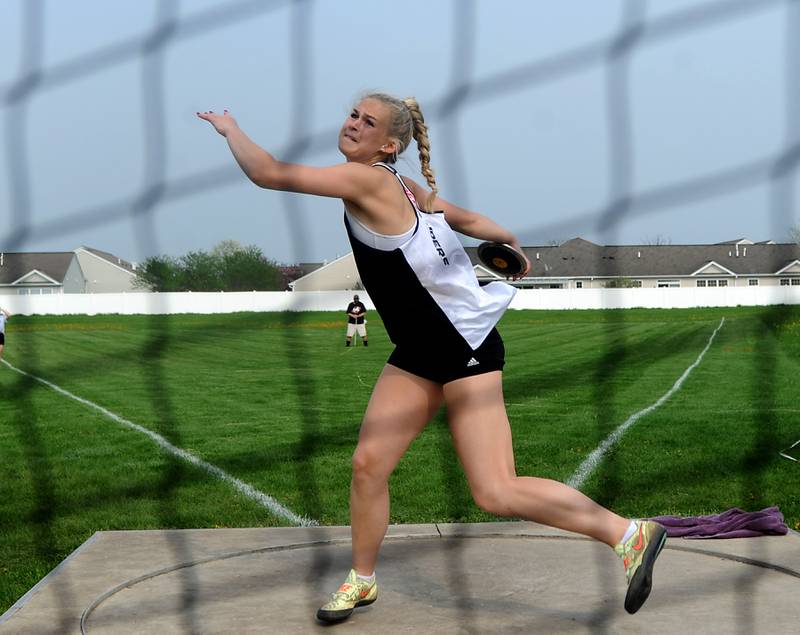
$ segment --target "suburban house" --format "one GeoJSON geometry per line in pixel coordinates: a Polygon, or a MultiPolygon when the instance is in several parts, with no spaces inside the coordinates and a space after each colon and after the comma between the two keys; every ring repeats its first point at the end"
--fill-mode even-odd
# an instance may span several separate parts
{"type": "Polygon", "coordinates": [[[84,276],[74,252],[22,253],[0,253],[0,294],[21,294],[82,293],[85,288],[84,276]]]}
{"type": "MultiPolygon", "coordinates": [[[[602,246],[578,237],[557,245],[523,247],[531,263],[531,270],[525,278],[512,284],[521,288],[582,289],[621,286],[626,287],[657,288],[749,286],[800,286],[800,246],[795,243],[778,244],[773,241],[755,242],[744,238],[715,244],[681,245],[644,245],[602,246]]],[[[363,288],[351,252],[290,283],[292,290],[357,290],[363,288]]],[[[477,247],[466,247],[478,280],[485,283],[500,278],[482,266],[477,257],[477,247]]]]}
{"type": "Polygon", "coordinates": [[[84,293],[113,293],[142,291],[142,289],[135,288],[133,283],[136,277],[136,269],[133,264],[106,252],[83,246],[75,250],[76,257],[84,274],[86,285],[84,293]]]}
{"type": "MultiPolygon", "coordinates": [[[[515,284],[522,288],[600,288],[616,286],[646,288],[773,286],[800,286],[800,246],[795,243],[777,244],[772,241],[758,242],[742,239],[715,244],[602,246],[580,238],[575,238],[555,246],[523,247],[531,263],[531,269],[527,276],[515,284]]],[[[489,281],[497,277],[482,267],[477,258],[477,248],[467,248],[479,279],[489,281]]]]}
{"type": "Polygon", "coordinates": [[[289,283],[289,287],[294,291],[318,291],[341,290],[363,290],[352,251],[311,271],[307,274],[289,283]]]}
{"type": "Polygon", "coordinates": [[[133,286],[135,275],[135,266],[109,253],[86,247],[81,247],[72,252],[8,252],[0,253],[0,294],[13,295],[78,293],[107,293],[141,291],[133,286]]]}

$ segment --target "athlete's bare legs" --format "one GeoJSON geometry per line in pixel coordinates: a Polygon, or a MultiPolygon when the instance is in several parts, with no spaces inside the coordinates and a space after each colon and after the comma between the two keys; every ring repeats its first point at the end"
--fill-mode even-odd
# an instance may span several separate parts
{"type": "Polygon", "coordinates": [[[511,435],[502,392],[502,372],[496,371],[450,382],[443,387],[443,391],[452,435],[475,501],[482,509],[501,516],[521,518],[589,536],[613,546],[619,542],[630,522],[599,505],[577,490],[557,481],[541,478],[516,476],[511,435]]]}
{"type": "Polygon", "coordinates": [[[389,520],[389,500],[388,479],[405,451],[434,415],[442,403],[442,385],[423,379],[388,364],[384,368],[374,388],[361,426],[358,444],[353,456],[350,507],[351,518],[353,570],[366,577],[374,572],[379,550],[387,529],[389,520]]]}

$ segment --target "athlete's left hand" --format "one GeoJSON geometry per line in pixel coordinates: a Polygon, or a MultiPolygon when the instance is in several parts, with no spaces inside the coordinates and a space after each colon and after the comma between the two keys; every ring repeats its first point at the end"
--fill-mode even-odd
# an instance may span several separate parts
{"type": "Polygon", "coordinates": [[[527,256],[517,240],[516,239],[512,242],[508,244],[522,255],[525,261],[526,265],[523,271],[511,277],[511,279],[515,281],[524,278],[531,269],[531,264],[527,256]]]}

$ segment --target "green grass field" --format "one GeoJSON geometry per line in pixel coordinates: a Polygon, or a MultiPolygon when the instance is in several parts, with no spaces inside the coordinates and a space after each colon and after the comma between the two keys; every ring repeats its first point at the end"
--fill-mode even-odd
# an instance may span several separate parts
{"type": "MultiPolygon", "coordinates": [[[[505,399],[513,427],[518,473],[565,480],[612,430],[663,395],[695,360],[723,316],[726,321],[701,364],[671,399],[630,429],[582,489],[619,513],[632,516],[715,513],[736,506],[751,510],[778,504],[792,528],[800,528],[800,465],[777,455],[800,437],[800,306],[726,309],[596,311],[510,311],[499,327],[506,343],[505,399]]],[[[348,524],[349,462],[370,390],[392,347],[376,315],[369,322],[370,346],[344,349],[344,324],[339,313],[177,316],[15,317],[8,323],[6,361],[150,430],[266,493],[295,512],[328,524],[348,524]]],[[[0,613],[97,530],[164,528],[270,526],[288,524],[217,478],[164,452],[147,437],[2,365],[0,378],[0,613]]],[[[473,505],[441,413],[409,450],[391,480],[393,523],[493,520],[473,505]]]]}

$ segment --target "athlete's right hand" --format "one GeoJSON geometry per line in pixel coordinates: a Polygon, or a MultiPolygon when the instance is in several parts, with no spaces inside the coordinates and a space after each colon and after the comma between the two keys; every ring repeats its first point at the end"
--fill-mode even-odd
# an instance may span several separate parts
{"type": "Polygon", "coordinates": [[[196,113],[198,117],[209,122],[214,127],[217,132],[223,136],[227,136],[228,132],[233,129],[239,126],[226,108],[222,114],[216,114],[212,111],[198,112],[196,113]]]}

